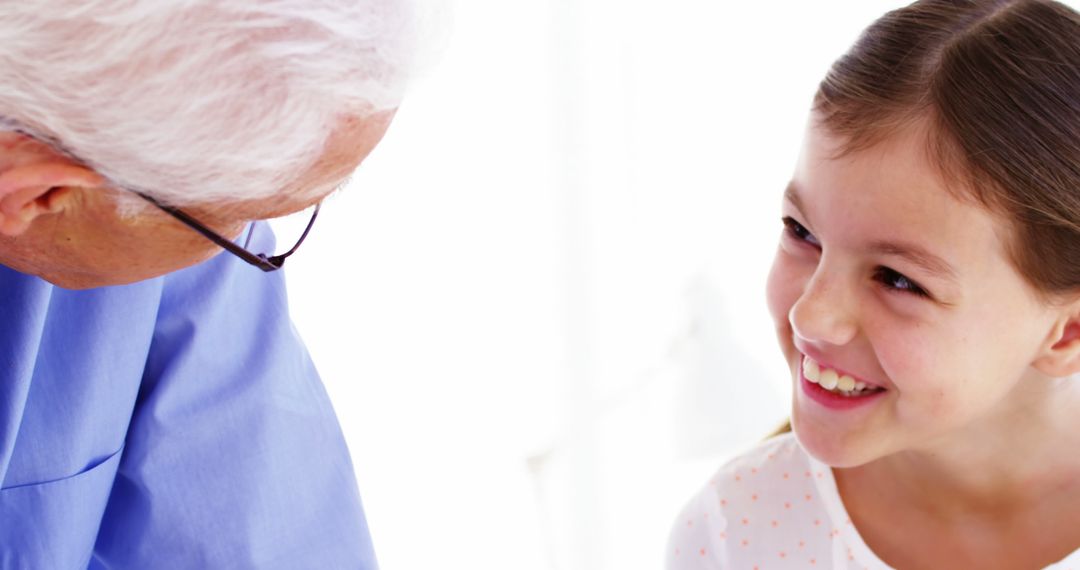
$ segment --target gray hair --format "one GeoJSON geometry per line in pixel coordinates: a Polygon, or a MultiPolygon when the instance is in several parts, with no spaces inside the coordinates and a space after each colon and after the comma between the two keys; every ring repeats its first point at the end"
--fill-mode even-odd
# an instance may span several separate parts
{"type": "Polygon", "coordinates": [[[121,187],[139,190],[172,204],[266,197],[281,190],[316,161],[330,133],[345,117],[362,117],[398,106],[409,75],[417,41],[416,7],[412,0],[50,0],[46,2],[0,0],[0,114],[30,133],[56,144],[121,187]]]}

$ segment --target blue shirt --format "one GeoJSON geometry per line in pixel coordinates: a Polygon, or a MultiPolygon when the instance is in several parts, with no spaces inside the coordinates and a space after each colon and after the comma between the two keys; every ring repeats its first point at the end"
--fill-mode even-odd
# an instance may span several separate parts
{"type": "MultiPolygon", "coordinates": [[[[219,255],[209,261],[175,273],[125,286],[71,292],[0,265],[0,568],[65,570],[84,569],[241,569],[374,569],[376,564],[346,446],[332,408],[312,362],[288,318],[283,275],[259,271],[230,255],[219,255]]],[[[267,225],[254,224],[253,248],[272,251],[273,238],[267,225]]]]}

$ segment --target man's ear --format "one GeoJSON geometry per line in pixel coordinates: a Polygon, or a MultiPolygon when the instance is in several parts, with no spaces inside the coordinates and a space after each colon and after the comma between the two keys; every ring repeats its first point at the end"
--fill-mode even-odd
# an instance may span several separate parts
{"type": "Polygon", "coordinates": [[[1063,377],[1072,375],[1080,372],[1080,300],[1076,300],[1064,308],[1061,319],[1054,326],[1043,350],[1033,363],[1036,368],[1045,374],[1054,377],[1063,377]]]}
{"type": "Polygon", "coordinates": [[[7,236],[16,236],[24,233],[39,216],[56,213],[64,209],[71,197],[71,190],[100,187],[103,183],[103,178],[92,170],[67,162],[58,160],[17,166],[0,173],[0,234],[7,236]]]}

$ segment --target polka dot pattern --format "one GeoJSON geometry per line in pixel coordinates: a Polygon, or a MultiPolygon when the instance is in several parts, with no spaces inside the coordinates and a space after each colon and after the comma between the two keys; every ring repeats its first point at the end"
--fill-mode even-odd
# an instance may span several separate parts
{"type": "MultiPolygon", "coordinates": [[[[666,570],[781,570],[819,568],[835,570],[881,570],[890,568],[873,554],[862,540],[841,502],[831,470],[805,453],[790,433],[767,441],[723,466],[684,509],[670,534],[666,558],[666,570]]],[[[1079,551],[1045,570],[1080,570],[1079,551]]]]}
{"type": "Polygon", "coordinates": [[[773,570],[818,568],[879,570],[888,568],[865,547],[843,510],[829,469],[808,457],[792,436],[788,434],[768,441],[725,465],[685,508],[671,534],[666,558],[668,570],[760,569],[773,570]],[[834,501],[838,509],[827,507],[829,501],[834,501]]]}

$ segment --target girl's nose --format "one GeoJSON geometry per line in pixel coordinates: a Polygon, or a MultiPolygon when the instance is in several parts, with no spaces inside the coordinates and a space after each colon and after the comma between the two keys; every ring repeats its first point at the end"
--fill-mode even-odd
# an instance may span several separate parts
{"type": "Polygon", "coordinates": [[[789,321],[795,334],[807,341],[838,346],[846,345],[854,339],[858,331],[856,298],[853,291],[844,288],[837,278],[824,275],[819,269],[805,286],[802,294],[791,307],[788,314],[789,321]]]}

